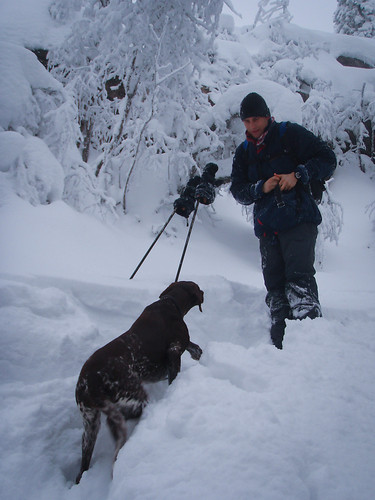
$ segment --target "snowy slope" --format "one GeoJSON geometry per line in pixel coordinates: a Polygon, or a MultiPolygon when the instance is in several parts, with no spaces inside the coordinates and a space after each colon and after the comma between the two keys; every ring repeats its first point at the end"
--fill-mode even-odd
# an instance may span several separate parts
{"type": "Polygon", "coordinates": [[[7,243],[1,271],[1,423],[1,499],[10,499],[180,499],[202,497],[209,499],[370,499],[375,486],[373,475],[375,440],[373,436],[374,324],[374,273],[370,265],[374,256],[369,223],[362,214],[373,193],[367,178],[340,170],[335,183],[335,196],[347,207],[344,227],[339,246],[327,246],[325,270],[318,273],[324,318],[289,323],[283,352],[269,345],[267,316],[256,241],[239,208],[225,192],[215,201],[216,215],[202,208],[192,234],[180,279],[194,279],[206,293],[203,314],[193,309],[186,318],[193,341],[200,343],[205,353],[198,363],[185,354],[181,373],[170,387],[164,381],[150,388],[151,402],[118,458],[112,482],[110,476],[113,443],[104,424],[101,431],[91,468],[78,487],[72,484],[79,465],[81,422],[74,400],[74,387],[81,365],[95,349],[126,330],[144,308],[174,279],[187,229],[179,217],[169,230],[178,236],[162,237],[132,282],[128,279],[153,237],[134,221],[122,222],[122,228],[109,228],[85,216],[79,215],[59,202],[36,208],[9,196],[1,208],[2,234],[7,243]],[[208,224],[206,218],[215,216],[215,226],[208,224]]]}
{"type": "MultiPolygon", "coordinates": [[[[179,500],[201,498],[209,500],[372,500],[375,487],[374,389],[375,310],[374,234],[366,208],[374,199],[374,181],[353,165],[338,168],[331,187],[334,198],[343,206],[344,222],[338,244],[325,242],[323,267],[317,274],[324,318],[288,323],[283,352],[269,344],[267,311],[257,242],[242,210],[223,188],[210,208],[200,207],[180,277],[196,281],[206,294],[202,313],[193,309],[186,317],[192,340],[200,344],[205,354],[198,363],[184,353],[181,373],[170,387],[164,382],[148,387],[151,401],[118,458],[111,481],[113,444],[104,421],[95,450],[92,465],[78,486],[73,483],[79,467],[82,424],[74,399],[75,384],[82,364],[93,351],[129,328],[146,305],[157,299],[162,290],[174,280],[188,229],[184,220],[176,215],[133,280],[128,279],[170,212],[168,205],[156,213],[146,207],[110,225],[75,211],[57,196],[61,185],[59,166],[36,140],[16,132],[2,132],[0,175],[0,398],[0,500],[179,500]],[[10,173],[20,155],[33,179],[44,179],[26,196],[35,206],[15,195],[10,173]],[[37,196],[46,196],[52,204],[39,205],[37,196]]],[[[48,46],[63,35],[45,14],[50,0],[19,1],[2,6],[0,42],[48,46]]],[[[221,43],[222,54],[230,52],[245,64],[267,46],[260,29],[256,39],[244,34],[242,44],[221,43]]],[[[300,120],[298,98],[287,90],[278,103],[277,84],[268,81],[265,90],[274,107],[279,106],[277,118],[300,120]]],[[[332,55],[321,70],[326,71],[346,38],[291,27],[290,36],[316,38],[332,55]]],[[[341,89],[360,87],[360,72],[331,64],[329,75],[341,89]]],[[[229,89],[215,108],[215,120],[223,120],[242,95],[242,89],[229,89]]],[[[360,54],[366,42],[361,41],[345,48],[353,56],[360,54]]],[[[55,85],[45,74],[37,77],[36,87],[46,78],[44,86],[55,85]]],[[[16,102],[10,111],[17,117],[22,110],[16,102]]],[[[316,71],[322,61],[312,60],[312,71],[316,71]]],[[[230,162],[220,165],[223,173],[230,169],[230,162]]],[[[15,49],[21,58],[28,57],[20,47],[15,49]]],[[[372,40],[365,55],[371,61],[372,40]]],[[[365,72],[370,84],[374,72],[365,72]]],[[[253,83],[262,84],[255,73],[253,83]]],[[[22,80],[25,90],[29,91],[27,80],[22,80]]]]}

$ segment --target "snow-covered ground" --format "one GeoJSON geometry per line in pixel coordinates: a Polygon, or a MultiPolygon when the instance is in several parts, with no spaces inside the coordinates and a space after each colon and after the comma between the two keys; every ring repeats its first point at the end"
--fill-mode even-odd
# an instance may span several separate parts
{"type": "MultiPolygon", "coordinates": [[[[46,12],[51,0],[19,0],[1,4],[0,27],[1,63],[0,197],[0,480],[0,500],[166,500],[373,500],[375,488],[374,386],[375,316],[375,235],[366,207],[374,201],[374,180],[353,164],[339,167],[330,186],[334,198],[343,208],[343,227],[337,244],[325,242],[323,264],[317,275],[324,318],[289,323],[282,352],[269,344],[269,326],[257,239],[245,215],[223,187],[211,208],[200,207],[179,279],[196,281],[206,294],[202,313],[196,308],[185,317],[192,340],[201,346],[204,354],[198,363],[184,353],[181,372],[170,387],[165,381],[148,387],[150,402],[119,455],[111,480],[111,468],[114,445],[103,421],[91,466],[78,486],[73,482],[79,468],[82,422],[73,395],[81,365],[99,347],[128,329],[146,305],[152,302],[174,281],[188,229],[185,220],[176,215],[134,278],[129,278],[171,211],[171,203],[157,213],[141,199],[138,209],[110,225],[78,212],[62,201],[62,167],[43,138],[35,137],[41,112],[32,97],[40,90],[62,92],[62,88],[23,47],[48,47],[62,40],[67,27],[53,25],[46,12]]],[[[364,82],[372,93],[374,71],[340,67],[335,59],[343,49],[346,54],[374,63],[373,41],[303,30],[290,24],[285,33],[292,41],[309,40],[325,48],[325,54],[298,62],[308,74],[332,81],[336,90],[361,89],[364,82]]],[[[263,91],[278,120],[301,120],[301,98],[277,82],[265,79],[254,64],[249,89],[263,91]]],[[[244,34],[235,41],[218,41],[219,52],[246,70],[253,57],[271,50],[265,27],[244,34]]],[[[205,119],[225,123],[247,90],[242,83],[212,97],[216,105],[205,119]]],[[[281,76],[289,73],[296,65],[286,58],[275,65],[281,76]]],[[[230,174],[230,160],[220,164],[221,174],[230,174]]],[[[207,74],[207,82],[214,85],[214,75],[207,74]]]]}
{"type": "Polygon", "coordinates": [[[180,278],[196,281],[206,294],[202,313],[194,309],[185,317],[193,341],[199,343],[205,352],[198,363],[183,355],[182,371],[170,387],[164,381],[150,388],[150,403],[120,454],[110,481],[113,446],[107,427],[103,424],[90,469],[77,487],[73,482],[79,466],[82,425],[73,395],[80,366],[94,350],[127,329],[146,305],[154,301],[175,276],[187,231],[184,220],[176,215],[132,281],[129,277],[155,236],[133,218],[109,228],[59,202],[35,208],[6,191],[1,198],[1,326],[0,495],[3,500],[125,499],[272,499],[371,500],[374,492],[375,439],[373,435],[375,322],[374,300],[375,296],[374,250],[370,222],[363,214],[373,195],[373,185],[366,176],[343,168],[337,172],[333,189],[335,198],[344,206],[344,228],[338,245],[326,245],[324,267],[318,274],[324,318],[288,323],[284,351],[278,351],[268,341],[268,321],[256,239],[241,210],[224,189],[215,200],[215,211],[201,207],[193,230],[180,278]]]}

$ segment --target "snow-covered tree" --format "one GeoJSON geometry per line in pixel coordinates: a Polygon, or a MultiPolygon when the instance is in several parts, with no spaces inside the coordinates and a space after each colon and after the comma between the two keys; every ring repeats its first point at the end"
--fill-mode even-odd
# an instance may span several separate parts
{"type": "Polygon", "coordinates": [[[337,8],[334,14],[334,25],[337,33],[359,36],[370,38],[375,38],[375,0],[338,0],[337,8]]]}
{"type": "Polygon", "coordinates": [[[255,27],[258,23],[263,25],[271,20],[285,20],[290,23],[292,17],[288,9],[289,0],[260,0],[258,3],[258,11],[255,18],[253,26],[255,27]]]}
{"type": "MultiPolygon", "coordinates": [[[[83,157],[91,166],[101,188],[126,210],[131,185],[138,186],[137,192],[149,195],[156,192],[156,182],[168,187],[173,193],[181,182],[186,180],[191,170],[197,167],[195,141],[197,116],[203,106],[209,106],[207,97],[201,90],[199,83],[199,66],[208,57],[224,0],[132,0],[81,0],[81,15],[73,25],[71,32],[60,48],[52,53],[49,60],[52,72],[74,95],[78,106],[78,117],[82,134],[81,149],[83,157]]],[[[68,15],[65,0],[56,0],[53,5],[54,16],[68,15]]],[[[77,1],[71,0],[71,9],[77,11],[77,1]]]]}

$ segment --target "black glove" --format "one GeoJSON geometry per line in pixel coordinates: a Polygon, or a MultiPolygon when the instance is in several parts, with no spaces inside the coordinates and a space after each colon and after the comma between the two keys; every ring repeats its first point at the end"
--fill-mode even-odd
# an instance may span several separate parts
{"type": "Polygon", "coordinates": [[[188,218],[190,214],[194,209],[195,199],[193,198],[186,198],[180,197],[174,201],[174,205],[173,205],[175,210],[178,215],[188,218]]]}
{"type": "Polygon", "coordinates": [[[215,174],[217,173],[218,169],[218,165],[214,163],[207,163],[203,170],[202,177],[201,175],[202,182],[208,182],[214,185],[215,181],[215,174]]]}
{"type": "Polygon", "coordinates": [[[174,208],[177,214],[186,218],[188,218],[190,214],[194,210],[195,202],[195,196],[196,186],[201,182],[201,178],[199,176],[195,176],[189,180],[180,197],[174,201],[174,208]]]}
{"type": "Polygon", "coordinates": [[[214,187],[215,179],[215,175],[218,169],[217,165],[213,163],[209,163],[203,168],[202,178],[201,176],[202,182],[196,187],[195,194],[195,198],[201,203],[207,205],[212,204],[215,198],[215,191],[214,187]]]}
{"type": "Polygon", "coordinates": [[[195,194],[195,198],[202,204],[207,205],[212,204],[215,198],[215,191],[214,187],[211,183],[205,182],[203,182],[197,186],[195,194]]]}

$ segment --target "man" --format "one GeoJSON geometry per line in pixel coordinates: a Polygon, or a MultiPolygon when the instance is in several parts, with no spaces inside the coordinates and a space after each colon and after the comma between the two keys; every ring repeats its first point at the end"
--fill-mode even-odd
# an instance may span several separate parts
{"type": "Polygon", "coordinates": [[[237,148],[233,161],[231,193],[238,202],[244,205],[254,204],[253,216],[255,234],[259,239],[263,276],[267,291],[266,302],[270,309],[271,323],[271,340],[276,347],[281,349],[286,326],[285,319],[303,319],[307,317],[313,319],[322,315],[319,300],[314,265],[317,228],[322,219],[317,205],[311,193],[310,186],[311,181],[328,179],[336,167],[336,158],[329,146],[303,127],[295,123],[275,122],[264,99],[258,93],[250,93],[243,99],[240,109],[240,116],[246,129],[246,141],[237,148]]]}

